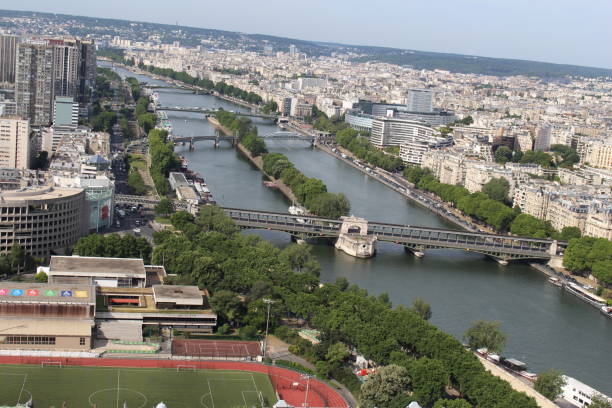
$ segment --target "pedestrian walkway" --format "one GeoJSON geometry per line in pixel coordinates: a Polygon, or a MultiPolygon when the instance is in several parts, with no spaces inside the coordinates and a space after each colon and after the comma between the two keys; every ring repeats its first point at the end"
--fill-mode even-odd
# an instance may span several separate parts
{"type": "Polygon", "coordinates": [[[531,387],[523,382],[522,381],[505,370],[480,356],[476,355],[479,359],[487,371],[500,378],[506,381],[517,391],[522,392],[534,398],[539,407],[544,408],[558,408],[554,403],[536,391],[531,387]]]}

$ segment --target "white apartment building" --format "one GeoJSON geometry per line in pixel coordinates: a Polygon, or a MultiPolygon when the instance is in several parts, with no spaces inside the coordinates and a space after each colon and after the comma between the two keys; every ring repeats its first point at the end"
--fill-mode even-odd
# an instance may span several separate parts
{"type": "Polygon", "coordinates": [[[585,223],[584,232],[585,235],[612,240],[612,204],[607,206],[593,209],[587,216],[585,223]]]}
{"type": "Polygon", "coordinates": [[[507,180],[510,186],[509,196],[512,197],[515,183],[512,171],[495,164],[486,164],[468,163],[466,171],[464,186],[471,193],[481,191],[484,185],[494,178],[503,178],[507,180]]]}
{"type": "Polygon", "coordinates": [[[522,212],[538,218],[550,221],[552,227],[559,231],[566,227],[578,227],[584,235],[602,238],[612,239],[612,195],[609,187],[580,186],[560,186],[553,183],[541,181],[533,181],[518,185],[514,194],[514,204],[520,207],[522,212]]]}
{"type": "Polygon", "coordinates": [[[589,163],[590,166],[606,169],[612,169],[612,137],[607,139],[599,139],[591,140],[587,143],[586,152],[584,159],[584,162],[589,163]]]}
{"type": "Polygon", "coordinates": [[[400,146],[413,138],[420,140],[431,140],[433,135],[433,129],[418,122],[390,117],[381,118],[375,118],[372,122],[371,143],[379,147],[388,146],[400,146]]]}
{"type": "Polygon", "coordinates": [[[538,182],[532,183],[525,183],[518,186],[514,191],[513,204],[521,209],[522,212],[533,216],[540,219],[545,219],[550,197],[548,190],[547,192],[548,183],[538,182]]]}
{"type": "Polygon", "coordinates": [[[0,167],[5,168],[28,169],[30,161],[30,130],[29,121],[15,118],[0,118],[0,167]]]}
{"type": "Polygon", "coordinates": [[[434,137],[430,140],[423,140],[418,137],[410,136],[404,143],[400,145],[400,149],[399,156],[403,161],[405,163],[421,165],[423,153],[433,149],[439,149],[444,147],[448,147],[452,145],[452,138],[434,137]]]}
{"type": "Polygon", "coordinates": [[[466,174],[466,167],[465,162],[468,160],[463,153],[446,150],[431,150],[423,154],[421,166],[431,170],[435,177],[439,179],[441,183],[456,185],[464,185],[466,174]]]}

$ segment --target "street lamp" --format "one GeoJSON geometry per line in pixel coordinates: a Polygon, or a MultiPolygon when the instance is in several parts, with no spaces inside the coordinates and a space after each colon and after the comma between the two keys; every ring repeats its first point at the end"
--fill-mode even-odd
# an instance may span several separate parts
{"type": "Polygon", "coordinates": [[[266,326],[264,342],[263,355],[264,359],[266,357],[267,347],[267,340],[269,324],[270,312],[270,308],[272,303],[276,302],[272,300],[263,298],[263,302],[267,304],[267,315],[266,326]]]}
{"type": "Polygon", "coordinates": [[[305,399],[303,404],[301,405],[304,407],[308,407],[308,402],[309,386],[310,378],[311,380],[312,376],[307,374],[304,374],[300,376],[307,381],[306,388],[305,399]]]}

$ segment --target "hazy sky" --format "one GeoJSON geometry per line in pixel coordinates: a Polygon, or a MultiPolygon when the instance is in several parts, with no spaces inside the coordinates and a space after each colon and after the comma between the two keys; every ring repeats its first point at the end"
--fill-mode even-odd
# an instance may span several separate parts
{"type": "Polygon", "coordinates": [[[292,0],[240,0],[218,1],[196,0],[21,0],[10,4],[0,4],[0,8],[8,8],[155,22],[221,29],[225,30],[275,35],[301,39],[365,45],[385,46],[411,49],[552,62],[612,68],[612,0],[327,0],[296,1],[292,0]]]}

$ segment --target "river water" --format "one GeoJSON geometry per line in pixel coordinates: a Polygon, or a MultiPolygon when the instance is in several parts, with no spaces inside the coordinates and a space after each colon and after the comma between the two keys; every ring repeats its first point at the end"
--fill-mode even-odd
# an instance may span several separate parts
{"type": "MultiPolygon", "coordinates": [[[[524,264],[511,264],[504,267],[481,255],[452,250],[428,251],[422,260],[404,251],[402,246],[380,242],[376,257],[367,260],[353,258],[327,245],[313,245],[313,251],[321,265],[321,281],[333,281],[339,277],[344,277],[375,295],[386,292],[394,304],[410,305],[415,298],[422,298],[431,304],[433,315],[430,322],[460,339],[473,320],[481,319],[499,321],[508,338],[503,354],[527,362],[530,371],[538,372],[554,368],[580,380],[607,394],[612,395],[612,321],[575,297],[548,283],[545,276],[524,264]]],[[[458,228],[348,165],[302,141],[266,141],[268,150],[285,154],[305,175],[322,179],[330,192],[342,192],[350,199],[353,214],[373,221],[446,228],[458,228]]],[[[281,194],[262,185],[262,174],[226,142],[216,149],[211,141],[197,142],[194,152],[180,146],[175,149],[189,160],[189,167],[204,177],[218,204],[223,206],[285,212],[290,204],[281,194]]],[[[179,90],[159,89],[160,101],[165,106],[206,107],[240,111],[245,109],[209,95],[196,95],[179,90]]],[[[168,111],[174,134],[182,136],[212,135],[215,131],[201,114],[168,111]]],[[[290,244],[290,238],[286,233],[258,230],[259,235],[280,246],[290,244]]],[[[260,136],[278,131],[277,127],[268,122],[256,120],[260,136]]],[[[148,77],[138,76],[120,68],[114,68],[121,76],[135,76],[150,83],[162,83],[148,77]]]]}

